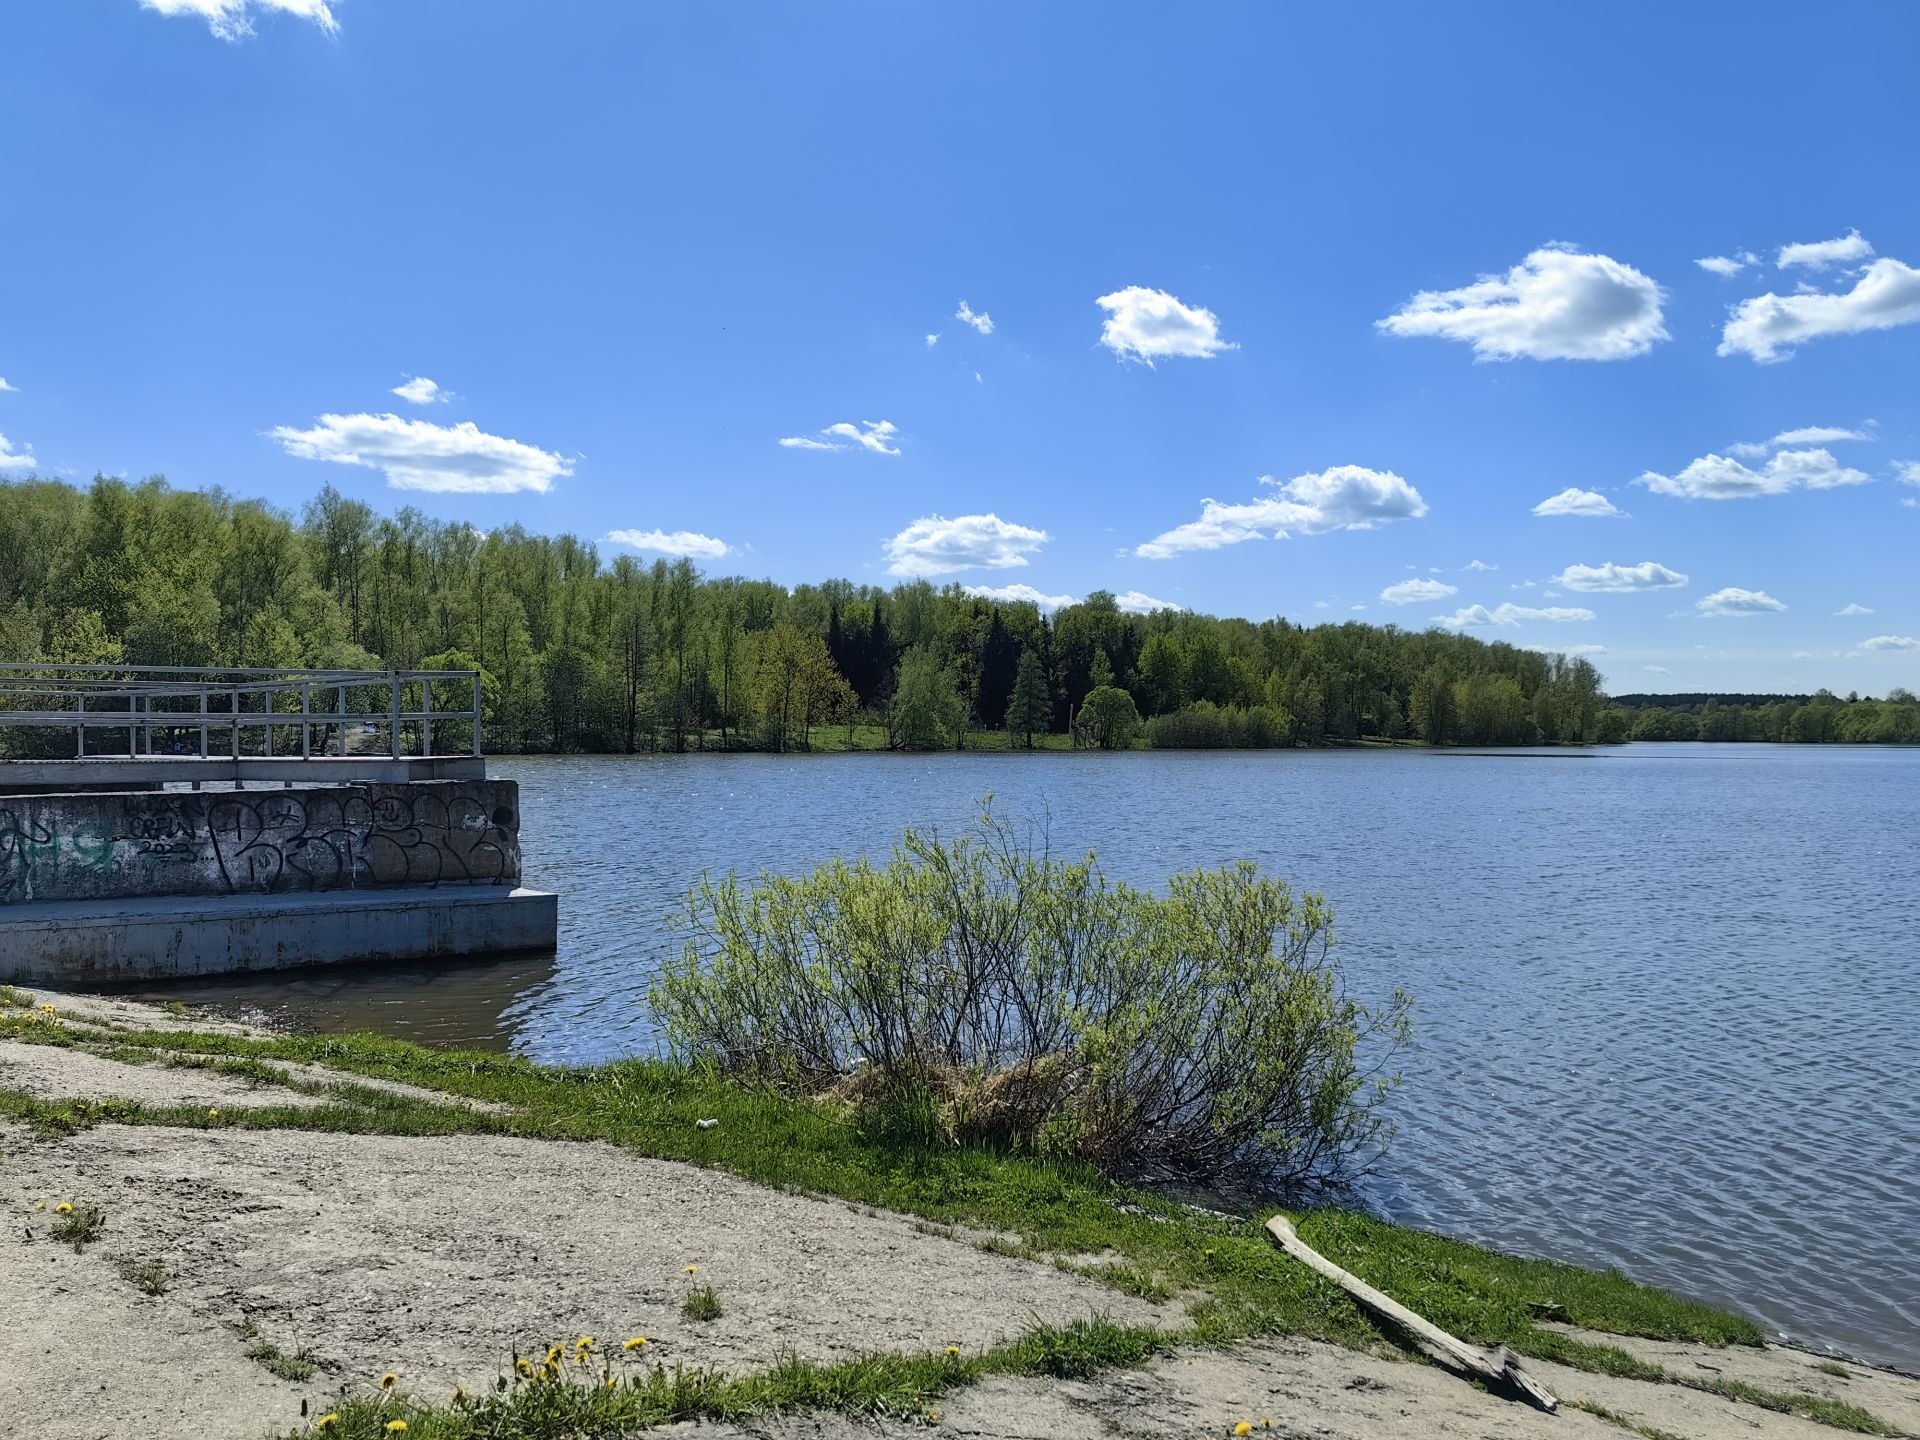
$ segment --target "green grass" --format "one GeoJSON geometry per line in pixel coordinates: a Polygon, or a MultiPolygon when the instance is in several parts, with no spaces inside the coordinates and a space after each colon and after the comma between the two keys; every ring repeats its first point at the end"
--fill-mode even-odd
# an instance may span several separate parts
{"type": "Polygon", "coordinates": [[[75,1254],[83,1252],[85,1246],[98,1240],[105,1226],[106,1213],[103,1208],[90,1202],[63,1203],[64,1210],[57,1212],[49,1233],[56,1242],[71,1244],[75,1254]]]}
{"type": "Polygon", "coordinates": [[[302,1352],[290,1356],[270,1342],[262,1340],[252,1344],[244,1351],[245,1355],[279,1378],[296,1382],[307,1381],[317,1372],[317,1366],[302,1352]]]}
{"type": "Polygon", "coordinates": [[[165,1294],[172,1284],[173,1274],[163,1262],[155,1260],[124,1262],[118,1267],[122,1276],[145,1294],[156,1297],[165,1294]]]}
{"type": "Polygon", "coordinates": [[[682,1312],[687,1319],[697,1322],[705,1322],[719,1319],[723,1313],[722,1300],[713,1286],[707,1285],[690,1290],[683,1303],[682,1312]]]}
{"type": "MultiPolygon", "coordinates": [[[[315,1094],[326,1104],[207,1110],[107,1102],[51,1102],[0,1092],[0,1115],[58,1135],[103,1122],[413,1135],[472,1133],[609,1142],[643,1155],[726,1171],[769,1187],[809,1192],[917,1217],[925,1225],[991,1233],[983,1248],[1061,1263],[1130,1296],[1187,1296],[1185,1320],[1160,1331],[1134,1332],[1122,1349],[1289,1334],[1365,1348],[1391,1342],[1345,1293],[1279,1253],[1263,1230],[1264,1215],[1242,1219],[1195,1213],[1159,1196],[1119,1186],[1080,1166],[996,1151],[921,1143],[904,1126],[862,1122],[832,1108],[741,1090],[719,1078],[655,1061],[632,1061],[581,1069],[546,1067],[512,1056],[444,1051],[365,1034],[258,1039],[190,1032],[117,1030],[109,1037],[18,1009],[0,1010],[0,1032],[52,1044],[107,1043],[315,1094]],[[332,1082],[288,1080],[265,1061],[321,1064],[340,1076],[332,1082]],[[396,1080],[452,1101],[391,1094],[355,1080],[396,1080]]],[[[1598,1333],[1724,1345],[1763,1343],[1753,1322],[1635,1283],[1621,1274],[1500,1254],[1331,1207],[1294,1214],[1303,1240],[1459,1337],[1603,1374],[1675,1382],[1861,1433],[1894,1433],[1866,1411],[1839,1402],[1675,1375],[1616,1348],[1540,1327],[1536,1311],[1598,1333]]],[[[825,1369],[787,1361],[764,1374],[731,1378],[704,1371],[659,1372],[610,1392],[529,1399],[512,1386],[483,1403],[519,1407],[490,1429],[431,1406],[400,1412],[416,1435],[545,1436],[618,1433],[618,1426],[735,1414],[792,1403],[900,1411],[973,1373],[1065,1373],[1052,1367],[1109,1362],[1118,1326],[1078,1340],[1054,1331],[1043,1345],[973,1357],[957,1370],[941,1357],[883,1357],[825,1369]]],[[[361,1401],[341,1409],[341,1434],[360,1434],[361,1401]]]]}

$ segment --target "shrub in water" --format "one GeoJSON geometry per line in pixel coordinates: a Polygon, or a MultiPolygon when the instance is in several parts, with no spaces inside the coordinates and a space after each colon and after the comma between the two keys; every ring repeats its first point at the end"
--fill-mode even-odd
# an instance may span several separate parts
{"type": "Polygon", "coordinates": [[[930,1105],[947,1134],[1082,1158],[1112,1171],[1294,1192],[1349,1179],[1387,1137],[1379,1103],[1399,1080],[1388,1068],[1410,1033],[1405,995],[1373,1008],[1350,998],[1331,952],[1331,915],[1318,895],[1297,895],[1250,864],[1175,876],[1159,896],[1106,880],[1091,855],[1074,863],[1056,858],[987,811],[975,832],[950,840],[911,832],[885,864],[833,862],[804,877],[702,880],[681,916],[688,935],[681,960],[661,975],[650,996],[677,1055],[757,1085],[911,1112],[930,1105]]]}

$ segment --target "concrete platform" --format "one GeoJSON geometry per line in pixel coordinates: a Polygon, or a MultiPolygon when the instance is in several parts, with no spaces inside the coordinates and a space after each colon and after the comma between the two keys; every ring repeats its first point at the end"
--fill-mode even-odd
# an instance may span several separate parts
{"type": "Polygon", "coordinates": [[[0,908],[0,981],[81,990],[131,981],[383,960],[416,960],[555,948],[557,933],[557,896],[520,887],[470,884],[272,894],[33,902],[0,908]]]}

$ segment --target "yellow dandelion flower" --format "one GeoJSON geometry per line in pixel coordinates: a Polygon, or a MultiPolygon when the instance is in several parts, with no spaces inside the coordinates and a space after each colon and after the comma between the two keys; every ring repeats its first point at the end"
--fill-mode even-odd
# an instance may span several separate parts
{"type": "Polygon", "coordinates": [[[1209,1259],[1214,1258],[1216,1252],[1214,1248],[1209,1247],[1203,1250],[1203,1257],[1209,1259]]]}
{"type": "Polygon", "coordinates": [[[1233,1432],[1234,1436],[1241,1437],[1250,1435],[1254,1427],[1250,1422],[1243,1420],[1235,1425],[1233,1432]]]}
{"type": "Polygon", "coordinates": [[[596,1342],[594,1337],[587,1335],[582,1335],[575,1342],[576,1349],[583,1350],[588,1350],[592,1349],[596,1342]]]}
{"type": "Polygon", "coordinates": [[[221,1115],[221,1111],[217,1108],[210,1108],[207,1113],[210,1118],[217,1118],[221,1115]]]}
{"type": "Polygon", "coordinates": [[[336,1427],[340,1421],[337,1413],[329,1412],[318,1419],[315,1429],[320,1430],[327,1430],[336,1427]]]}
{"type": "Polygon", "coordinates": [[[385,1430],[391,1433],[401,1433],[409,1430],[408,1422],[402,1419],[396,1419],[386,1423],[385,1430]]]}
{"type": "Polygon", "coordinates": [[[523,1358],[516,1361],[515,1369],[522,1377],[530,1377],[533,1372],[533,1367],[530,1361],[523,1358]]]}
{"type": "Polygon", "coordinates": [[[647,1346],[649,1342],[646,1336],[634,1336],[625,1341],[622,1348],[626,1352],[632,1352],[647,1346]]]}
{"type": "Polygon", "coordinates": [[[392,1390],[397,1383],[398,1377],[396,1373],[388,1372],[381,1377],[380,1386],[383,1390],[392,1390]]]}
{"type": "Polygon", "coordinates": [[[946,1347],[946,1354],[950,1357],[958,1357],[961,1353],[960,1348],[956,1345],[950,1345],[946,1347]]]}
{"type": "Polygon", "coordinates": [[[932,1423],[938,1423],[940,1419],[940,1413],[936,1410],[929,1410],[927,1419],[932,1423]]]}
{"type": "Polygon", "coordinates": [[[609,1375],[604,1378],[603,1384],[603,1388],[610,1390],[617,1388],[618,1380],[613,1375],[609,1375]]]}
{"type": "Polygon", "coordinates": [[[694,1264],[690,1264],[684,1267],[684,1274],[692,1275],[698,1272],[698,1266],[694,1264]]]}
{"type": "Polygon", "coordinates": [[[62,1202],[55,1207],[55,1213],[62,1215],[67,1215],[72,1213],[73,1207],[69,1202],[62,1202]]]}
{"type": "Polygon", "coordinates": [[[545,1363],[551,1365],[557,1362],[562,1354],[562,1348],[558,1345],[553,1345],[549,1349],[546,1355],[545,1363]]]}
{"type": "Polygon", "coordinates": [[[42,1201],[36,1203],[34,1207],[36,1211],[44,1211],[47,1207],[46,1202],[42,1201]]]}

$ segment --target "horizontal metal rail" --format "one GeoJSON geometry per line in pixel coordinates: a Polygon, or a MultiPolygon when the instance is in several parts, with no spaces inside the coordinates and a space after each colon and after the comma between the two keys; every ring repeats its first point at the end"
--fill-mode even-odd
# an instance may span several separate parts
{"type": "Polygon", "coordinates": [[[459,753],[482,756],[481,676],[475,671],[280,669],[66,665],[0,662],[0,730],[68,730],[74,735],[72,755],[77,759],[176,756],[237,759],[257,754],[274,759],[277,736],[301,759],[355,755],[435,758],[434,726],[467,725],[472,739],[459,753]],[[117,753],[88,748],[88,734],[124,732],[128,749],[117,753]],[[467,705],[449,709],[445,700],[454,687],[467,705]]]}

